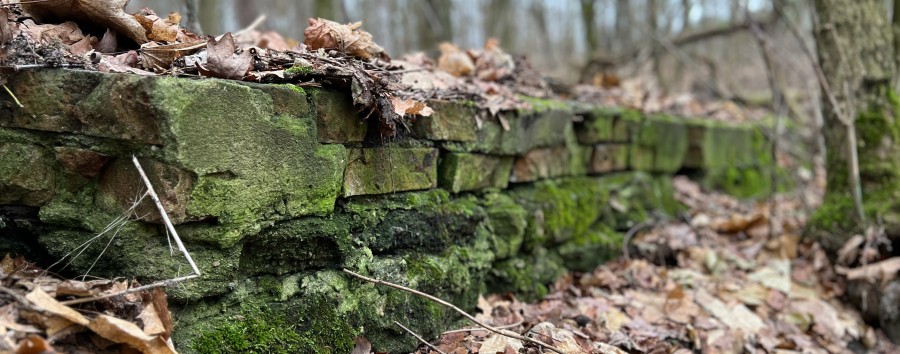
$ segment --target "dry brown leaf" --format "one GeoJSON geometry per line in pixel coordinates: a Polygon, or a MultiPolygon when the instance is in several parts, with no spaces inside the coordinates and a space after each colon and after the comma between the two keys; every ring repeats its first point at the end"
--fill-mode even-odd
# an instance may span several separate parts
{"type": "Polygon", "coordinates": [[[176,352],[167,344],[165,340],[158,336],[152,336],[145,333],[136,324],[120,319],[100,314],[87,325],[92,331],[105,338],[113,342],[125,344],[146,354],[175,354],[176,352]]]}
{"type": "Polygon", "coordinates": [[[13,37],[14,33],[17,29],[17,23],[9,21],[9,13],[7,7],[0,7],[0,44],[5,44],[9,42],[13,37]]]}
{"type": "Polygon", "coordinates": [[[495,38],[490,38],[485,45],[484,50],[479,52],[475,56],[475,67],[476,77],[482,80],[491,81],[497,81],[510,76],[515,69],[515,63],[512,56],[502,50],[499,45],[499,41],[495,38]]]}
{"type": "Polygon", "coordinates": [[[33,303],[37,308],[64,318],[79,325],[87,326],[90,321],[72,308],[62,304],[42,290],[38,287],[37,287],[26,295],[26,299],[33,303]]]}
{"type": "Polygon", "coordinates": [[[44,338],[30,333],[24,340],[20,341],[19,345],[16,351],[16,354],[51,354],[58,353],[44,338]]]}
{"type": "Polygon", "coordinates": [[[144,301],[142,302],[152,304],[157,315],[164,329],[163,338],[168,339],[171,335],[174,328],[174,323],[172,315],[168,308],[167,295],[162,288],[156,288],[149,293],[143,295],[144,301]]]}
{"type": "Polygon", "coordinates": [[[358,22],[344,25],[336,22],[320,18],[310,18],[308,21],[308,26],[304,31],[305,43],[310,50],[325,49],[334,49],[362,59],[378,58],[385,60],[389,60],[383,48],[373,42],[372,35],[366,31],[360,30],[362,23],[358,22]]]}
{"type": "Polygon", "coordinates": [[[108,280],[97,280],[87,281],[67,280],[58,284],[56,291],[57,296],[64,295],[71,295],[81,297],[95,296],[101,293],[103,290],[111,285],[112,281],[108,280]]]}
{"type": "Polygon", "coordinates": [[[428,106],[423,102],[410,99],[401,99],[393,96],[390,100],[394,111],[399,116],[410,115],[429,116],[433,114],[433,109],[428,106]]]}
{"type": "Polygon", "coordinates": [[[161,41],[172,42],[176,41],[179,30],[179,24],[181,19],[181,15],[177,13],[172,13],[165,18],[161,18],[154,12],[148,8],[143,8],[140,13],[133,15],[135,19],[139,22],[146,32],[147,38],[151,41],[161,41]]]}
{"type": "Polygon", "coordinates": [[[228,32],[223,35],[219,40],[211,39],[207,44],[207,63],[198,65],[201,75],[230,79],[238,80],[244,77],[250,70],[252,63],[252,57],[249,51],[243,51],[239,54],[235,54],[236,46],[232,33],[228,32]]]}
{"type": "Polygon", "coordinates": [[[116,37],[116,33],[111,29],[107,29],[103,36],[95,46],[94,49],[101,53],[112,53],[116,52],[118,45],[118,41],[116,37]]]}
{"type": "Polygon", "coordinates": [[[469,55],[451,43],[440,43],[441,57],[440,55],[438,62],[438,69],[447,72],[456,77],[469,76],[475,71],[475,64],[469,56],[469,55]]]}
{"type": "Polygon", "coordinates": [[[132,15],[125,13],[124,8],[129,0],[46,0],[42,1],[21,3],[22,8],[37,20],[52,19],[60,19],[98,25],[112,29],[118,33],[122,34],[139,44],[149,42],[144,29],[132,15]]]}
{"type": "Polygon", "coordinates": [[[882,261],[858,267],[850,269],[843,267],[836,267],[837,274],[845,275],[849,280],[864,279],[879,279],[885,283],[897,277],[897,274],[900,269],[900,257],[895,257],[882,261]]]}
{"type": "Polygon", "coordinates": [[[356,336],[355,339],[355,346],[351,353],[352,354],[370,354],[372,346],[370,342],[366,338],[362,336],[356,336]]]}
{"type": "Polygon", "coordinates": [[[148,43],[142,46],[140,51],[143,68],[147,70],[158,71],[164,71],[168,70],[176,59],[183,57],[200,50],[208,44],[204,41],[195,41],[191,42],[184,42],[165,45],[158,45],[155,43],[148,43]]]}

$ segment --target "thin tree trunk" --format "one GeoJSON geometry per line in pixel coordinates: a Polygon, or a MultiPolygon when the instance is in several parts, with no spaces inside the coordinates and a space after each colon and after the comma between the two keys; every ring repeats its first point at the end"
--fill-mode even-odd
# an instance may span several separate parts
{"type": "Polygon", "coordinates": [[[834,250],[841,246],[846,238],[865,227],[861,219],[882,220],[889,234],[900,235],[900,209],[896,205],[900,192],[900,126],[895,115],[897,108],[895,42],[893,29],[881,0],[816,0],[814,4],[818,20],[815,31],[820,66],[827,80],[827,86],[823,84],[823,96],[835,98],[823,101],[824,133],[827,150],[826,166],[828,171],[825,203],[811,220],[810,228],[814,236],[818,236],[826,248],[834,250]],[[855,209],[858,202],[865,214],[860,216],[848,211],[855,209]],[[858,170],[858,179],[853,175],[858,170]]]}
{"type": "Polygon", "coordinates": [[[596,0],[581,0],[581,15],[584,28],[588,54],[591,56],[596,54],[599,45],[596,30],[596,24],[595,22],[596,14],[595,10],[596,0]]]}

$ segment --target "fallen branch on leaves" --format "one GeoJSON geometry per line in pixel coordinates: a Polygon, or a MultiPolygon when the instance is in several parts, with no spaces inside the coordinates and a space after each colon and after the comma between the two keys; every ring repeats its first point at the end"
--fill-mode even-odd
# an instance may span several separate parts
{"type": "Polygon", "coordinates": [[[511,331],[498,328],[488,325],[478,320],[473,316],[454,305],[448,302],[426,293],[400,285],[373,278],[367,277],[344,268],[343,271],[348,274],[365,281],[394,288],[400,290],[416,295],[420,296],[450,308],[463,316],[475,324],[482,327],[491,332],[504,336],[535,344],[557,353],[565,354],[562,350],[536,339],[530,338],[511,331]]]}
{"type": "Polygon", "coordinates": [[[894,257],[889,259],[854,268],[848,268],[837,266],[836,271],[838,274],[845,275],[848,280],[853,280],[867,278],[881,278],[885,283],[895,278],[900,270],[900,257],[894,257]]]}
{"type": "Polygon", "coordinates": [[[406,327],[397,321],[394,321],[395,324],[413,336],[421,342],[433,350],[441,354],[446,354],[446,353],[427,341],[419,335],[406,327]]]}

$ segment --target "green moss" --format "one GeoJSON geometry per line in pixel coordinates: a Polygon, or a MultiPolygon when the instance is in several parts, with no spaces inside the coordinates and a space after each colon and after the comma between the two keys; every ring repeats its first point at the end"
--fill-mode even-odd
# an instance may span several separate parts
{"type": "Polygon", "coordinates": [[[514,198],[526,209],[529,216],[525,244],[527,248],[533,248],[539,245],[548,245],[565,241],[571,239],[573,235],[583,232],[599,218],[607,197],[608,193],[596,179],[586,178],[572,178],[559,181],[541,181],[527,188],[515,189],[514,198]]]}
{"type": "Polygon", "coordinates": [[[529,108],[525,109],[521,109],[517,112],[520,114],[539,113],[554,110],[569,112],[573,111],[573,107],[569,104],[563,101],[555,99],[547,99],[521,95],[517,97],[528,104],[529,108]]]}
{"type": "MultiPolygon", "coordinates": [[[[307,66],[297,65],[284,70],[284,74],[292,76],[301,76],[308,75],[314,72],[316,70],[311,66],[307,66]]],[[[295,85],[290,85],[295,87],[295,85]]]]}
{"type": "Polygon", "coordinates": [[[248,307],[242,310],[240,315],[232,316],[193,340],[189,349],[197,353],[207,353],[211,354],[228,353],[298,353],[311,348],[310,343],[294,330],[294,326],[286,321],[283,315],[265,308],[248,307]]]}

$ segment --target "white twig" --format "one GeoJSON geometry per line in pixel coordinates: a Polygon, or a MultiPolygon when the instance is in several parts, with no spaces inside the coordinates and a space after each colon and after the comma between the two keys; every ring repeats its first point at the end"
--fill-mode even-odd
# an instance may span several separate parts
{"type": "Polygon", "coordinates": [[[139,173],[141,178],[148,190],[148,193],[158,209],[165,225],[168,231],[171,235],[179,249],[183,254],[193,271],[193,275],[200,276],[201,273],[191,256],[183,244],[168,216],[153,187],[141,166],[137,158],[133,155],[132,160],[139,173]]]}
{"type": "Polygon", "coordinates": [[[500,335],[532,343],[540,346],[557,353],[566,354],[562,350],[536,339],[527,337],[511,331],[501,329],[485,324],[466,312],[454,305],[448,302],[426,293],[400,285],[377,279],[364,276],[344,268],[344,272],[365,281],[390,287],[423,297],[452,309],[466,318],[470,321],[490,331],[500,335]]]}
{"type": "Polygon", "coordinates": [[[407,332],[413,336],[421,342],[433,350],[441,354],[447,354],[438,348],[422,338],[422,337],[406,327],[397,321],[393,321],[396,325],[400,327],[407,332]]]}
{"type": "Polygon", "coordinates": [[[98,296],[77,299],[59,302],[66,306],[90,302],[103,299],[125,295],[131,293],[138,292],[155,288],[160,287],[168,286],[187,280],[199,277],[198,273],[185,276],[161,281],[137,287],[114,293],[106,294],[98,296]]]}

